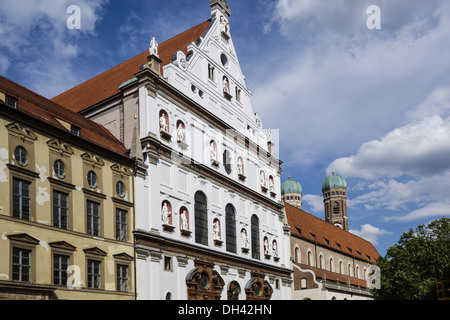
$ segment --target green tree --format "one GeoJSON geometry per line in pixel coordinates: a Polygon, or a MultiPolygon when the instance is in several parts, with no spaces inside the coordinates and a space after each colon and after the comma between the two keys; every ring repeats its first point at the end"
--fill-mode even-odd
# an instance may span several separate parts
{"type": "Polygon", "coordinates": [[[375,298],[382,300],[433,300],[437,299],[435,283],[441,280],[450,280],[450,218],[443,218],[431,222],[427,225],[420,225],[415,231],[412,229],[402,235],[398,243],[388,249],[385,257],[380,257],[377,264],[381,271],[381,288],[373,291],[375,298]]]}

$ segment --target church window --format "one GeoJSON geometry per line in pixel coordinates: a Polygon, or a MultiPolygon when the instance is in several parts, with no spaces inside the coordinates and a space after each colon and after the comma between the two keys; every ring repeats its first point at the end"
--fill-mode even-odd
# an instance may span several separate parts
{"type": "Polygon", "coordinates": [[[322,269],[324,268],[323,261],[323,257],[321,254],[319,257],[319,268],[322,269]]]}
{"type": "Polygon", "coordinates": [[[234,207],[230,204],[229,203],[226,207],[226,251],[235,253],[237,252],[236,239],[236,226],[235,211],[234,207]]]}
{"type": "Polygon", "coordinates": [[[333,258],[330,258],[330,269],[329,267],[330,272],[333,272],[333,258]]]}
{"type": "Polygon", "coordinates": [[[236,89],[236,101],[241,102],[241,91],[237,86],[236,89]]]}
{"type": "Polygon", "coordinates": [[[257,216],[253,215],[251,219],[251,240],[252,254],[252,258],[256,259],[260,259],[260,248],[259,227],[259,220],[257,216]]]}
{"type": "Polygon", "coordinates": [[[239,283],[235,281],[232,281],[229,286],[228,293],[228,300],[239,300],[239,295],[241,291],[241,289],[239,283]]]}
{"type": "Polygon", "coordinates": [[[173,271],[172,264],[172,258],[167,256],[165,256],[164,259],[164,270],[167,271],[173,271]]]}
{"type": "Polygon", "coordinates": [[[307,264],[310,266],[312,266],[312,252],[310,251],[308,251],[307,258],[307,264]]]}
{"type": "Polygon", "coordinates": [[[225,54],[222,53],[220,57],[222,65],[226,68],[228,68],[229,64],[228,59],[225,54]]]}
{"type": "Polygon", "coordinates": [[[300,252],[299,248],[295,248],[294,255],[294,261],[297,263],[299,263],[299,256],[300,252]]]}
{"type": "Polygon", "coordinates": [[[338,213],[339,215],[340,210],[339,205],[336,201],[333,205],[333,214],[337,215],[338,213]]]}
{"type": "Polygon", "coordinates": [[[231,159],[230,154],[228,150],[225,150],[223,154],[223,162],[226,174],[230,174],[232,170],[231,162],[231,159]]]}
{"type": "Polygon", "coordinates": [[[207,201],[206,197],[203,192],[198,191],[195,195],[195,239],[196,243],[202,244],[204,245],[208,245],[208,229],[207,206],[207,201]]]}

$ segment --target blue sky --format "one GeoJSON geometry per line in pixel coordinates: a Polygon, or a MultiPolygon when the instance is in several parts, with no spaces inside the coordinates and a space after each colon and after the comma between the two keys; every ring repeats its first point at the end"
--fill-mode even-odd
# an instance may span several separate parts
{"type": "MultiPolygon", "coordinates": [[[[322,181],[333,171],[347,179],[348,185],[350,230],[373,242],[382,255],[409,229],[450,214],[450,40],[450,2],[442,0],[332,0],[228,0],[232,13],[230,21],[231,33],[248,86],[253,94],[253,107],[262,117],[264,128],[280,129],[280,158],[284,161],[282,181],[289,176],[303,184],[304,210],[324,218],[321,190],[322,181]],[[369,30],[366,24],[369,17],[367,7],[377,4],[381,10],[381,29],[369,30]]],[[[148,49],[151,37],[155,36],[159,43],[211,17],[208,0],[139,0],[20,0],[20,7],[15,0],[1,0],[0,5],[0,74],[50,98],[148,49]],[[66,11],[71,4],[81,8],[81,30],[69,30],[65,24],[70,15],[66,11]]]]}

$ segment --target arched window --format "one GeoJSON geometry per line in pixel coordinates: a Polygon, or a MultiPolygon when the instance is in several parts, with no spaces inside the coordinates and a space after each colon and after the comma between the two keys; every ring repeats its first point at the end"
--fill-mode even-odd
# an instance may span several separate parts
{"type": "Polygon", "coordinates": [[[330,269],[329,267],[330,272],[333,272],[333,258],[330,258],[330,269]]]}
{"type": "Polygon", "coordinates": [[[307,258],[307,264],[310,266],[312,266],[312,252],[310,251],[308,251],[307,258]]]}
{"type": "Polygon", "coordinates": [[[343,270],[342,269],[342,261],[340,261],[339,264],[339,272],[341,275],[343,270]]]}
{"type": "Polygon", "coordinates": [[[237,252],[236,239],[236,226],[235,211],[234,207],[230,204],[228,204],[225,209],[226,213],[225,224],[226,222],[226,251],[235,253],[237,252]]]}
{"type": "Polygon", "coordinates": [[[232,281],[229,286],[228,293],[228,300],[239,300],[239,295],[241,291],[241,289],[239,283],[235,281],[232,281]]]}
{"type": "Polygon", "coordinates": [[[294,256],[294,260],[296,263],[300,263],[299,262],[300,248],[299,250],[298,246],[296,249],[295,247],[294,256]]]}
{"type": "Polygon", "coordinates": [[[195,195],[195,239],[196,243],[202,244],[204,245],[208,245],[208,228],[207,205],[207,201],[206,197],[204,193],[199,190],[195,195]]]}
{"type": "Polygon", "coordinates": [[[232,170],[231,162],[231,158],[230,153],[228,150],[225,150],[223,154],[223,163],[225,170],[227,174],[230,174],[232,170]]]}
{"type": "Polygon", "coordinates": [[[251,219],[251,240],[252,258],[259,259],[260,259],[260,246],[259,225],[259,220],[257,216],[253,215],[251,219]]]}
{"type": "Polygon", "coordinates": [[[323,257],[321,254],[319,257],[319,267],[320,269],[324,269],[323,261],[323,257]]]}
{"type": "Polygon", "coordinates": [[[336,201],[333,205],[333,214],[339,214],[340,210],[338,201],[337,203],[336,201]]]}

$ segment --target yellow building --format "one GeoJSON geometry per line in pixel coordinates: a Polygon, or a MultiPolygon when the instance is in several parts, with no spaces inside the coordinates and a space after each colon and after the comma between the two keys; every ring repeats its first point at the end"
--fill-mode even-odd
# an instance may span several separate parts
{"type": "Polygon", "coordinates": [[[135,299],[133,229],[134,220],[133,191],[133,173],[134,165],[123,145],[101,126],[48,100],[7,79],[0,77],[0,299],[135,299]]]}

